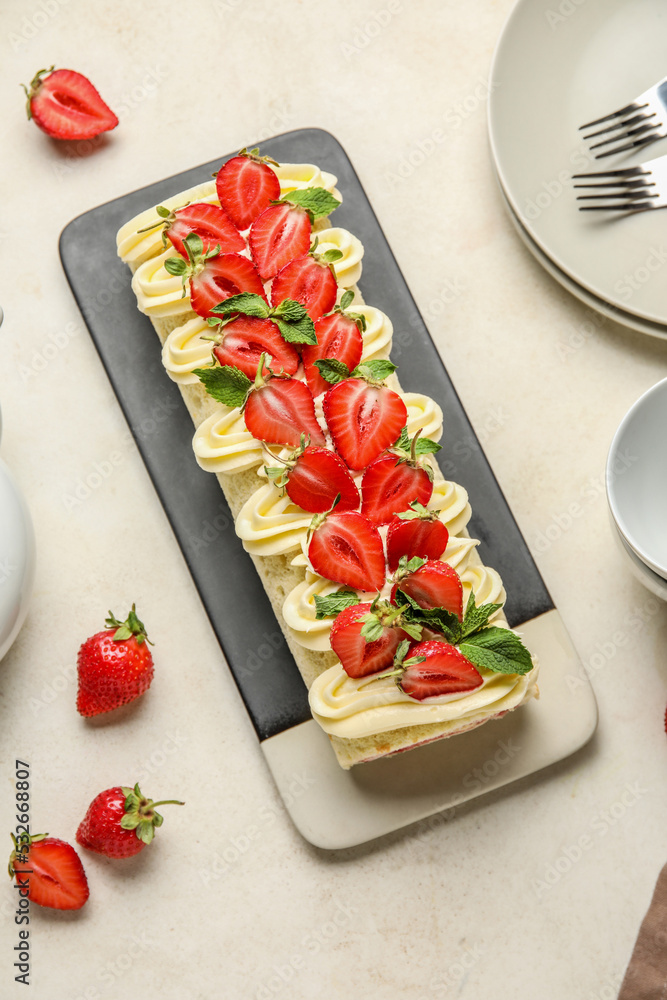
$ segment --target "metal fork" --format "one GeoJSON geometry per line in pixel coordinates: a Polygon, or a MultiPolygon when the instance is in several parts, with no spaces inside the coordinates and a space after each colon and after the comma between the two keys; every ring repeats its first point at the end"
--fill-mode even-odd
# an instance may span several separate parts
{"type": "Polygon", "coordinates": [[[647,145],[667,136],[663,122],[666,118],[667,104],[667,76],[627,105],[612,113],[581,126],[579,131],[585,131],[600,125],[605,126],[583,137],[587,141],[602,137],[590,147],[592,151],[598,149],[602,150],[594,154],[596,158],[602,158],[647,145]]]}
{"type": "Polygon", "coordinates": [[[573,175],[573,179],[587,181],[587,183],[575,183],[574,188],[596,189],[596,193],[578,195],[577,201],[599,201],[600,204],[579,205],[580,211],[618,211],[631,213],[667,207],[667,154],[634,167],[573,175]]]}

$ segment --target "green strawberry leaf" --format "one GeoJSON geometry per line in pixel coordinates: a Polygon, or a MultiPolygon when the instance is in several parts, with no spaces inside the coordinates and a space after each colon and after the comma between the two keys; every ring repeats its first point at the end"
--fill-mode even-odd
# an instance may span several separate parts
{"type": "Polygon", "coordinates": [[[203,242],[201,238],[197,233],[191,232],[184,238],[183,242],[191,262],[194,263],[196,258],[203,256],[203,242]]]}
{"type": "Polygon", "coordinates": [[[422,504],[418,501],[413,501],[410,505],[411,509],[400,513],[396,516],[401,520],[424,519],[431,519],[432,513],[422,504]]]}
{"type": "Polygon", "coordinates": [[[337,591],[329,595],[325,596],[315,595],[316,615],[316,620],[321,620],[325,618],[337,616],[340,612],[353,605],[359,602],[358,594],[355,591],[348,588],[342,588],[337,591]]]}
{"type": "Polygon", "coordinates": [[[221,316],[225,316],[235,313],[240,313],[244,315],[262,318],[268,317],[270,310],[268,305],[262,297],[256,293],[242,292],[228,298],[212,308],[211,312],[221,316]]]}
{"type": "Polygon", "coordinates": [[[408,433],[407,425],[402,428],[400,435],[392,447],[409,453],[410,447],[410,439],[408,433]]]}
{"type": "Polygon", "coordinates": [[[361,630],[361,634],[367,643],[373,642],[381,638],[384,628],[382,624],[375,615],[371,613],[364,616],[364,624],[361,630]]]}
{"type": "Polygon", "coordinates": [[[297,205],[305,209],[311,214],[313,221],[329,215],[340,205],[340,201],[322,187],[309,187],[290,192],[279,200],[297,205]]]}
{"type": "Polygon", "coordinates": [[[344,255],[338,248],[333,248],[326,251],[322,254],[318,255],[320,260],[327,264],[332,264],[342,259],[344,255]]]}
{"type": "Polygon", "coordinates": [[[415,556],[409,559],[408,559],[407,555],[402,555],[399,560],[398,571],[401,576],[407,575],[415,572],[423,566],[428,561],[423,557],[415,556]]]}
{"type": "Polygon", "coordinates": [[[156,211],[158,215],[162,218],[167,218],[171,215],[171,210],[161,205],[156,207],[156,211]]]}
{"type": "Polygon", "coordinates": [[[382,359],[377,359],[360,363],[352,372],[352,376],[370,379],[374,381],[383,381],[396,370],[396,366],[392,362],[382,359]]]}
{"type": "Polygon", "coordinates": [[[252,384],[251,380],[237,368],[230,366],[221,366],[202,369],[196,369],[192,372],[200,379],[208,394],[218,401],[229,407],[241,407],[244,403],[252,384]]]}
{"type": "Polygon", "coordinates": [[[459,645],[460,652],[476,666],[500,673],[525,675],[533,668],[531,655],[517,635],[508,629],[491,626],[465,638],[459,645]]]}
{"type": "Polygon", "coordinates": [[[354,298],[354,293],[351,289],[347,289],[342,296],[338,307],[340,311],[344,312],[351,304],[354,298]]]}
{"type": "Polygon", "coordinates": [[[178,256],[168,257],[164,262],[164,269],[170,274],[174,276],[184,276],[188,269],[188,264],[182,257],[178,256]]]}
{"type": "Polygon", "coordinates": [[[314,363],[323,379],[331,384],[335,384],[349,378],[350,374],[348,366],[343,362],[334,358],[317,359],[314,363]]]}

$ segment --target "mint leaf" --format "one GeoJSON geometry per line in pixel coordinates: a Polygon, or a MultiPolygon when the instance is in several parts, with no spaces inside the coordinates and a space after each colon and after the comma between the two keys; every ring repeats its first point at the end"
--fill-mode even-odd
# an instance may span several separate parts
{"type": "Polygon", "coordinates": [[[287,202],[303,207],[312,215],[313,221],[329,215],[340,205],[340,201],[322,187],[310,187],[289,192],[280,201],[287,202]]]}
{"type": "Polygon", "coordinates": [[[436,453],[440,450],[442,446],[430,439],[419,437],[416,443],[415,452],[416,456],[427,454],[436,453]]]}
{"type": "Polygon", "coordinates": [[[318,344],[313,321],[302,304],[292,299],[285,299],[272,309],[268,315],[278,327],[284,340],[290,343],[300,343],[314,345],[318,344]]]}
{"type": "Polygon", "coordinates": [[[241,407],[252,385],[251,381],[243,372],[232,366],[222,366],[194,370],[193,373],[200,379],[208,394],[218,401],[229,407],[241,407]]]}
{"type": "Polygon", "coordinates": [[[314,363],[323,379],[331,384],[335,384],[344,380],[350,377],[349,369],[345,363],[335,358],[317,359],[314,363]]]}
{"type": "Polygon", "coordinates": [[[290,323],[300,321],[307,313],[305,307],[300,303],[292,299],[286,298],[277,305],[271,312],[272,316],[279,317],[290,323]]]}
{"type": "Polygon", "coordinates": [[[461,624],[456,616],[442,608],[424,609],[412,598],[402,590],[398,589],[395,603],[404,602],[408,605],[402,613],[403,620],[412,625],[430,628],[435,631],[442,633],[449,642],[456,643],[460,639],[461,631],[461,624]]]}
{"type": "Polygon", "coordinates": [[[297,343],[313,345],[317,345],[317,337],[312,319],[306,314],[299,322],[288,322],[276,316],[273,320],[277,325],[284,340],[290,343],[297,343]]]}
{"type": "Polygon", "coordinates": [[[375,381],[383,381],[396,370],[396,366],[392,362],[382,359],[365,361],[357,366],[352,373],[353,377],[369,378],[375,381]]]}
{"type": "Polygon", "coordinates": [[[269,307],[265,300],[258,294],[246,292],[242,292],[228,298],[212,308],[211,312],[221,316],[226,316],[232,313],[240,313],[244,315],[263,318],[269,317],[269,307]]]}
{"type": "Polygon", "coordinates": [[[168,257],[164,262],[164,269],[170,274],[174,276],[181,276],[185,274],[188,268],[187,262],[179,256],[168,257]]]}
{"type": "Polygon", "coordinates": [[[508,629],[491,626],[482,630],[474,635],[469,636],[459,644],[460,652],[476,666],[496,672],[523,675],[529,672],[533,667],[531,655],[517,635],[508,629]]]}
{"type": "Polygon", "coordinates": [[[348,588],[342,588],[337,591],[327,596],[321,596],[316,594],[314,598],[316,607],[316,620],[321,620],[330,617],[336,617],[340,612],[353,605],[358,603],[359,599],[356,592],[348,588]]]}
{"type": "Polygon", "coordinates": [[[503,605],[489,603],[483,604],[479,607],[476,606],[474,594],[471,592],[466,608],[462,625],[462,637],[469,636],[486,626],[490,617],[503,605]]]}

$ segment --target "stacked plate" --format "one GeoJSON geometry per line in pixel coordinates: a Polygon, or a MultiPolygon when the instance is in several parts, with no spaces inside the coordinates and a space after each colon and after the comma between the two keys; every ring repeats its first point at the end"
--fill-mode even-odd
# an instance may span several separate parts
{"type": "Polygon", "coordinates": [[[619,426],[612,443],[607,461],[606,480],[607,494],[616,538],[633,574],[656,595],[667,601],[667,452],[665,429],[667,422],[667,379],[664,379],[645,393],[630,409],[619,426]]]}
{"type": "Polygon", "coordinates": [[[500,187],[511,219],[525,244],[553,277],[588,306],[622,324],[667,339],[667,240],[664,236],[666,215],[659,210],[620,217],[602,212],[578,212],[572,174],[631,166],[667,153],[667,138],[652,144],[646,149],[595,160],[578,127],[623,106],[664,76],[667,70],[664,41],[667,24],[667,4],[660,0],[519,0],[507,21],[496,50],[491,73],[489,107],[489,129],[492,154],[500,187]]]}

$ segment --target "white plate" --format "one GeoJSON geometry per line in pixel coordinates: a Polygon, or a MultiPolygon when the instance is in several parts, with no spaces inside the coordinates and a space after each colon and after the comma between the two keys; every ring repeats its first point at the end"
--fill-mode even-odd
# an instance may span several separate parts
{"type": "Polygon", "coordinates": [[[515,214],[500,181],[496,174],[502,200],[515,229],[527,248],[550,275],[572,294],[592,309],[606,316],[615,322],[662,339],[667,339],[667,326],[642,319],[613,306],[594,295],[557,267],[535,242],[515,214]]]}
{"type": "Polygon", "coordinates": [[[492,150],[501,182],[514,212],[532,239],[561,271],[602,301],[651,323],[667,323],[667,212],[650,212],[620,218],[601,213],[579,213],[571,176],[576,173],[627,166],[667,153],[667,139],[642,150],[596,161],[581,138],[580,125],[622,106],[664,76],[666,59],[667,5],[664,0],[572,0],[559,4],[551,0],[519,0],[505,26],[494,55],[489,103],[489,130],[492,150]]]}

